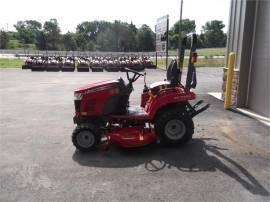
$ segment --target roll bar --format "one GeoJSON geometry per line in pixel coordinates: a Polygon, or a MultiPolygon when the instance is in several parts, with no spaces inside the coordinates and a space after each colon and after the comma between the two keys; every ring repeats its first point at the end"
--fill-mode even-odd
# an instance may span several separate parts
{"type": "Polygon", "coordinates": [[[180,62],[179,68],[180,66],[179,80],[181,83],[181,79],[182,73],[184,60],[186,45],[187,47],[187,39],[190,38],[191,40],[191,44],[189,58],[188,69],[187,73],[185,89],[186,91],[190,91],[191,88],[196,88],[197,82],[196,74],[196,70],[194,64],[194,58],[197,58],[196,47],[197,49],[197,37],[196,33],[189,33],[182,39],[181,46],[179,62],[180,62]]]}

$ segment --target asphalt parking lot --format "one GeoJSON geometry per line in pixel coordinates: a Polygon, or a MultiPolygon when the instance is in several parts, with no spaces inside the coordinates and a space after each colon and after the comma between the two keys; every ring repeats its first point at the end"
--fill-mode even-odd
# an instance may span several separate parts
{"type": "MultiPolygon", "coordinates": [[[[74,111],[73,100],[73,90],[82,84],[116,78],[120,76],[125,77],[125,73],[119,73],[37,72],[25,71],[18,69],[0,69],[0,201],[270,201],[270,147],[269,128],[255,120],[237,113],[223,110],[223,103],[206,93],[220,91],[223,70],[219,68],[199,68],[198,73],[198,86],[196,90],[199,99],[203,99],[212,105],[208,110],[194,118],[195,128],[194,139],[184,147],[178,148],[166,148],[154,145],[136,150],[125,150],[113,147],[108,151],[95,151],[91,153],[83,154],[76,151],[71,141],[71,133],[75,126],[72,121],[74,111]]],[[[165,70],[147,70],[147,83],[165,79],[165,70]]],[[[139,98],[143,85],[143,79],[139,79],[136,84],[131,99],[131,104],[139,104],[139,98]]]]}

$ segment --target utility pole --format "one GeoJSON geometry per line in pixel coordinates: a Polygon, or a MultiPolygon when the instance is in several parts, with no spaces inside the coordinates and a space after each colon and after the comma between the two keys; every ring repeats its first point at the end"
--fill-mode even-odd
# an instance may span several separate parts
{"type": "Polygon", "coordinates": [[[179,76],[179,80],[181,83],[181,79],[182,71],[180,57],[181,59],[182,40],[181,32],[182,30],[182,20],[183,4],[183,0],[181,0],[180,7],[179,25],[179,31],[178,29],[179,34],[179,38],[178,41],[179,39],[178,59],[178,68],[180,72],[179,76]]]}
{"type": "Polygon", "coordinates": [[[168,44],[169,30],[169,16],[167,16],[167,26],[166,30],[167,28],[166,35],[166,71],[168,67],[168,44]]]}

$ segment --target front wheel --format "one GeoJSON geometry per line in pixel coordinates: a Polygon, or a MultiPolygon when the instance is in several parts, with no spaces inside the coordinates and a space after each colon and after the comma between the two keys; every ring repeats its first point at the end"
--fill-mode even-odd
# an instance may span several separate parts
{"type": "Polygon", "coordinates": [[[100,142],[101,137],[98,131],[93,129],[95,128],[94,127],[86,126],[82,126],[78,125],[74,130],[72,134],[72,141],[75,147],[79,150],[83,152],[88,152],[94,150],[96,147],[100,142]]]}
{"type": "Polygon", "coordinates": [[[158,116],[154,124],[155,130],[156,135],[160,138],[161,142],[162,143],[166,145],[181,145],[186,143],[191,139],[194,132],[194,125],[191,117],[187,115],[184,114],[184,113],[177,109],[169,109],[164,111],[163,112],[163,113],[158,116]]]}

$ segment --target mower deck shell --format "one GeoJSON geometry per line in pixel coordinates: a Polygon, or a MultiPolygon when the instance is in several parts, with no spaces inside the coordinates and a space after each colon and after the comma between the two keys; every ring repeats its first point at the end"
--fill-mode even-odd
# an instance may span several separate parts
{"type": "Polygon", "coordinates": [[[139,127],[133,127],[121,128],[108,132],[107,135],[109,142],[103,143],[108,145],[113,144],[115,144],[121,147],[126,148],[131,148],[142,147],[150,144],[156,140],[157,138],[154,132],[154,129],[148,128],[146,128],[138,126],[139,127]]]}

